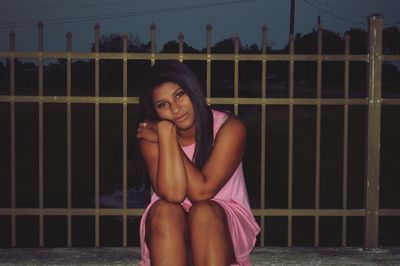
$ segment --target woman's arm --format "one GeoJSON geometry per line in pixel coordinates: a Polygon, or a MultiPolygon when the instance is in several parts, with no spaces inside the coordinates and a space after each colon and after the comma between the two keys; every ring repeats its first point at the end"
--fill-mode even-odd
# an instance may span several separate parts
{"type": "MultiPolygon", "coordinates": [[[[216,137],[214,145],[208,160],[200,172],[187,157],[182,155],[188,178],[188,198],[193,202],[210,199],[215,196],[222,187],[226,184],[237,168],[242,159],[245,149],[246,131],[245,127],[241,121],[234,117],[230,117],[220,129],[216,137]]],[[[184,155],[183,150],[181,153],[184,155]]]]}
{"type": "Polygon", "coordinates": [[[180,203],[185,199],[187,190],[187,176],[182,157],[180,148],[177,141],[176,125],[168,121],[164,120],[157,124],[157,128],[159,144],[158,165],[158,169],[156,179],[158,192],[160,196],[164,196],[168,201],[180,203]]]}
{"type": "Polygon", "coordinates": [[[168,121],[162,121],[156,124],[155,130],[157,135],[157,142],[151,142],[150,140],[155,139],[153,135],[143,129],[141,131],[142,133],[137,137],[141,139],[140,144],[141,149],[150,177],[154,191],[161,197],[166,199],[167,201],[179,203],[183,201],[186,196],[187,186],[187,177],[185,169],[176,136],[176,128],[174,124],[168,121]]]}

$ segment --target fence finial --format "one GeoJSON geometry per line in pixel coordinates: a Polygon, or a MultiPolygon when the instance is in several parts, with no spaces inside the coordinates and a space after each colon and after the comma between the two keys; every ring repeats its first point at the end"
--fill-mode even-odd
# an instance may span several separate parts
{"type": "Polygon", "coordinates": [[[262,34],[261,39],[262,37],[262,53],[265,54],[266,52],[267,41],[266,40],[266,34],[268,29],[266,25],[267,24],[263,24],[261,28],[262,34]]]}
{"type": "Polygon", "coordinates": [[[124,33],[122,37],[123,39],[123,52],[126,53],[128,49],[128,33],[124,33]]]}
{"type": "Polygon", "coordinates": [[[99,46],[100,34],[100,25],[99,23],[95,23],[94,30],[95,28],[95,51],[96,53],[99,52],[100,44],[99,46]]]}
{"type": "Polygon", "coordinates": [[[39,51],[43,51],[44,42],[43,41],[43,31],[44,25],[42,21],[39,21],[37,25],[38,29],[38,49],[39,51]]]}
{"type": "Polygon", "coordinates": [[[179,53],[182,54],[183,52],[183,45],[184,35],[181,31],[178,35],[179,49],[179,53]]]}
{"type": "Polygon", "coordinates": [[[295,40],[295,35],[294,34],[290,34],[288,39],[290,43],[291,42],[295,40]]]}
{"type": "Polygon", "coordinates": [[[318,44],[317,51],[318,54],[322,54],[322,35],[323,31],[322,26],[319,25],[318,28],[317,40],[318,44]]]}
{"type": "Polygon", "coordinates": [[[153,55],[156,51],[156,24],[154,22],[150,25],[151,37],[151,53],[153,53],[153,55]]]}
{"type": "Polygon", "coordinates": [[[382,18],[383,20],[383,15],[378,13],[373,13],[367,17],[370,19],[375,18],[382,18]]]}
{"type": "Polygon", "coordinates": [[[239,33],[235,33],[234,37],[233,37],[235,48],[235,54],[238,54],[239,52],[240,44],[240,40],[239,33]]]}
{"type": "Polygon", "coordinates": [[[263,32],[268,30],[268,28],[266,24],[263,24],[261,28],[261,29],[263,32]]]}
{"type": "Polygon", "coordinates": [[[294,34],[290,34],[289,37],[289,52],[290,54],[294,54],[294,44],[295,38],[294,34]]]}
{"type": "Polygon", "coordinates": [[[69,30],[66,34],[67,42],[67,51],[69,51],[69,53],[72,49],[72,34],[69,30]]]}
{"type": "Polygon", "coordinates": [[[211,37],[212,27],[211,23],[208,23],[206,26],[206,44],[207,54],[210,54],[211,52],[211,37]]]}
{"type": "Polygon", "coordinates": [[[15,32],[11,30],[9,33],[9,45],[10,51],[15,51],[15,32]]]}
{"type": "Polygon", "coordinates": [[[184,39],[184,35],[181,31],[178,35],[178,39],[179,41],[183,41],[184,39]]]}

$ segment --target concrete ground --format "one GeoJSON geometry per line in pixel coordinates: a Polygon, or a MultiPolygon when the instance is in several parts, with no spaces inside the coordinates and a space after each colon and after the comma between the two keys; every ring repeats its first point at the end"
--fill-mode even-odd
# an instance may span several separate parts
{"type": "MultiPolygon", "coordinates": [[[[366,251],[360,248],[295,248],[273,247],[266,247],[262,248],[255,248],[252,254],[252,259],[253,265],[364,265],[400,265],[400,247],[386,248],[369,251],[366,251]]],[[[136,265],[140,256],[140,248],[25,248],[13,248],[11,249],[0,249],[0,265],[136,265]]]]}

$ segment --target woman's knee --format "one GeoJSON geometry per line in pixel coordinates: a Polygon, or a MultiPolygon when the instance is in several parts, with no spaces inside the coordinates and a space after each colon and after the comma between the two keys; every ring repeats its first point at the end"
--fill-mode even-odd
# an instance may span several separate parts
{"type": "Polygon", "coordinates": [[[225,226],[225,222],[226,218],[225,213],[222,207],[217,203],[211,200],[203,201],[194,203],[190,209],[188,214],[188,218],[189,226],[194,228],[215,226],[217,224],[225,226]]]}
{"type": "Polygon", "coordinates": [[[153,232],[151,233],[158,232],[169,231],[175,228],[184,230],[186,223],[186,215],[184,210],[180,204],[171,203],[163,200],[160,200],[153,204],[153,205],[150,209],[146,219],[146,227],[153,232]]]}

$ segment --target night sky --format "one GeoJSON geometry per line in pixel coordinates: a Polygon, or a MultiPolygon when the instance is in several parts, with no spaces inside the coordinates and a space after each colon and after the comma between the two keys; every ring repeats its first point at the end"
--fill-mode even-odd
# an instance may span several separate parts
{"type": "MultiPolygon", "coordinates": [[[[22,51],[37,50],[37,36],[36,25],[41,19],[45,25],[45,41],[44,48],[48,51],[62,51],[66,49],[66,33],[69,29],[73,35],[73,51],[89,51],[90,45],[94,38],[94,25],[97,21],[101,26],[101,34],[120,33],[129,33],[137,36],[141,42],[147,43],[150,39],[149,26],[153,21],[157,26],[157,48],[161,49],[163,44],[171,40],[175,40],[180,32],[184,33],[186,43],[198,49],[205,47],[206,39],[206,23],[211,23],[213,27],[212,44],[226,38],[239,34],[243,45],[256,43],[260,45],[261,41],[261,28],[264,23],[268,26],[268,44],[276,49],[282,48],[288,39],[289,27],[290,0],[151,0],[32,0],[0,0],[0,51],[9,50],[8,33],[13,29],[16,34],[16,49],[22,51]]],[[[342,34],[351,27],[366,29],[368,14],[377,13],[384,15],[385,26],[400,25],[400,1],[396,0],[296,0],[295,33],[307,33],[317,26],[317,17],[321,15],[321,25],[325,28],[342,34]]]]}

